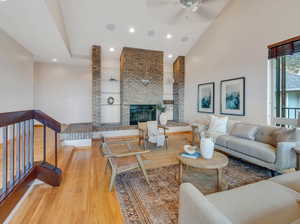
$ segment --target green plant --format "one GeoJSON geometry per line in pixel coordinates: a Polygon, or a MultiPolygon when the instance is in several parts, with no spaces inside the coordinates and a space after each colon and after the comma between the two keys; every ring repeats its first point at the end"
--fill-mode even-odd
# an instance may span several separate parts
{"type": "Polygon", "coordinates": [[[166,106],[160,103],[161,104],[157,104],[156,106],[156,110],[160,112],[161,113],[167,112],[166,111],[166,106]]]}

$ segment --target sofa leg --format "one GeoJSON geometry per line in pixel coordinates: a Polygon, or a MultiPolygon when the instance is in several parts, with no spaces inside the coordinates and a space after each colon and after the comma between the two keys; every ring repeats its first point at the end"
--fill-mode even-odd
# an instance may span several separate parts
{"type": "Polygon", "coordinates": [[[276,171],[272,170],[270,170],[272,178],[273,177],[280,175],[280,173],[276,171]]]}
{"type": "Polygon", "coordinates": [[[270,170],[270,173],[273,178],[275,175],[275,171],[274,170],[270,170]]]}

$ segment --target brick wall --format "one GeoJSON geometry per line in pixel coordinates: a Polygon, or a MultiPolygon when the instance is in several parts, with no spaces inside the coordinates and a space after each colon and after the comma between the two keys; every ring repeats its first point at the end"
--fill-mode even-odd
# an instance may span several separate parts
{"type": "Polygon", "coordinates": [[[159,51],[154,51],[141,49],[129,48],[124,48],[122,52],[120,61],[121,63],[120,67],[121,85],[121,122],[124,126],[129,124],[129,109],[131,104],[157,104],[163,102],[163,52],[159,51]],[[148,85],[143,84],[142,80],[148,80],[150,81],[148,85]]]}
{"type": "Polygon", "coordinates": [[[93,125],[97,127],[101,126],[101,47],[99,46],[93,46],[92,49],[92,111],[92,115],[93,125]]]}

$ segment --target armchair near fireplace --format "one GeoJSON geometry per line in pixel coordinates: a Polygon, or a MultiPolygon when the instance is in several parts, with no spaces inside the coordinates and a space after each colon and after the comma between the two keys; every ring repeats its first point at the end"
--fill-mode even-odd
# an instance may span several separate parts
{"type": "MultiPolygon", "coordinates": [[[[139,145],[143,144],[145,150],[147,149],[149,144],[151,144],[151,141],[150,143],[149,138],[147,122],[140,122],[138,123],[139,137],[139,145]]],[[[160,134],[164,136],[164,146],[167,151],[168,148],[168,134],[167,136],[166,132],[168,129],[168,127],[159,125],[157,125],[157,127],[159,130],[160,134]]]]}

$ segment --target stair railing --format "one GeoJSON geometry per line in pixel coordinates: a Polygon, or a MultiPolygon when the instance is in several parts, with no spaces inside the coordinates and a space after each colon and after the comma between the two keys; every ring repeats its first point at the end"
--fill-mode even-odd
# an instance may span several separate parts
{"type": "Polygon", "coordinates": [[[29,186],[29,182],[37,178],[53,186],[59,186],[61,179],[61,171],[57,166],[57,153],[58,148],[57,139],[58,135],[61,131],[61,124],[46,114],[38,110],[28,110],[26,111],[11,112],[5,113],[0,113],[0,129],[2,129],[2,151],[0,157],[2,172],[0,172],[1,183],[0,200],[0,222],[3,222],[13,208],[29,186]],[[43,126],[43,161],[35,162],[35,149],[34,142],[35,138],[34,121],[40,122],[43,126]],[[54,163],[53,165],[47,162],[47,128],[51,129],[55,132],[54,157],[54,163]]]}

